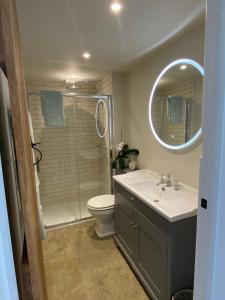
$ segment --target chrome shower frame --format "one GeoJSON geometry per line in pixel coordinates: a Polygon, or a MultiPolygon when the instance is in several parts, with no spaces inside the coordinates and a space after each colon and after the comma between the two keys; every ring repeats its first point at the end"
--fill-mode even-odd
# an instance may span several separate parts
{"type": "MultiPolygon", "coordinates": [[[[112,163],[114,156],[114,145],[113,141],[114,131],[114,101],[112,95],[102,94],[92,94],[86,93],[66,92],[62,92],[62,96],[64,97],[68,97],[85,98],[92,99],[96,101],[101,99],[108,100],[109,105],[108,110],[109,108],[108,126],[109,130],[109,145],[110,165],[110,190],[112,194],[113,192],[113,174],[112,163]]],[[[27,96],[34,95],[41,95],[41,90],[36,90],[38,91],[29,92],[28,91],[27,96]]],[[[28,100],[28,104],[29,106],[29,102],[28,100]]]]}

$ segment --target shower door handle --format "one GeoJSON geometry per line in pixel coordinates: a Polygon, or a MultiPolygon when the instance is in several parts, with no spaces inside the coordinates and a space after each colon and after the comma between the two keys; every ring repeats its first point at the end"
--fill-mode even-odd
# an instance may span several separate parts
{"type": "Polygon", "coordinates": [[[99,99],[98,103],[97,101],[95,116],[96,125],[96,129],[97,133],[100,138],[104,138],[107,132],[108,126],[108,114],[106,105],[103,99],[99,99]],[[99,106],[102,102],[105,112],[106,116],[105,125],[105,129],[103,134],[100,133],[98,126],[98,114],[99,114],[98,110],[99,106]]]}

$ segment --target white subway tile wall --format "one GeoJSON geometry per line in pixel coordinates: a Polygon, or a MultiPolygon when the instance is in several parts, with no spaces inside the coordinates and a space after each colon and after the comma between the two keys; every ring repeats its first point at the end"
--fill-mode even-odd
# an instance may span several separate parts
{"type": "Polygon", "coordinates": [[[99,83],[99,89],[101,94],[110,95],[114,94],[113,93],[112,80],[112,73],[106,73],[108,74],[104,74],[106,75],[102,77],[99,83]]]}
{"type": "MultiPolygon", "coordinates": [[[[111,175],[109,176],[111,168],[111,164],[110,151],[107,150],[110,149],[110,145],[111,146],[109,142],[110,140],[108,135],[106,135],[103,140],[103,144],[109,147],[104,150],[105,156],[103,160],[102,168],[103,172],[104,180],[105,191],[109,191],[106,193],[111,193],[111,189],[109,190],[106,189],[108,188],[106,187],[111,186],[111,175]]],[[[113,92],[112,83],[112,73],[108,73],[104,76],[102,77],[99,83],[99,90],[100,94],[112,96],[113,92]]],[[[104,122],[105,118],[104,119],[105,115],[103,113],[102,116],[102,122],[104,122]]],[[[108,127],[109,125],[109,117],[108,119],[108,127]]]]}
{"type": "MultiPolygon", "coordinates": [[[[109,137],[108,132],[104,139],[99,138],[96,131],[95,120],[96,100],[85,98],[63,97],[65,122],[65,126],[46,126],[43,118],[41,106],[41,99],[39,95],[29,95],[28,99],[29,103],[29,108],[31,113],[34,132],[35,142],[40,142],[39,147],[43,154],[43,158],[39,166],[40,170],[38,174],[40,181],[40,187],[41,201],[43,208],[47,207],[49,212],[49,207],[57,205],[63,208],[67,203],[71,214],[75,220],[89,216],[86,204],[91,197],[101,194],[110,192],[109,155],[109,148],[104,147],[109,145],[109,137]]],[[[38,90],[52,90],[65,91],[64,83],[31,83],[28,88],[28,92],[34,92],[38,90]]],[[[90,83],[89,85],[80,86],[80,92],[94,94],[98,93],[97,84],[90,83]]]]}

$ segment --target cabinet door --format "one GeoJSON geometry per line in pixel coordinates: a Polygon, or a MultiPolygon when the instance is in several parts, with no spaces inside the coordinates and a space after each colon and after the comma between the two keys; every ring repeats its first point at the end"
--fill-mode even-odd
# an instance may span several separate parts
{"type": "Polygon", "coordinates": [[[167,251],[166,236],[142,214],[137,211],[135,213],[135,220],[138,225],[137,258],[138,265],[141,272],[146,281],[151,289],[155,295],[157,299],[165,299],[166,291],[167,265],[167,251]]]}
{"type": "Polygon", "coordinates": [[[134,216],[134,212],[133,208],[129,205],[128,201],[120,195],[116,193],[116,234],[123,246],[127,252],[132,258],[136,258],[137,248],[137,232],[135,229],[134,216]]]}

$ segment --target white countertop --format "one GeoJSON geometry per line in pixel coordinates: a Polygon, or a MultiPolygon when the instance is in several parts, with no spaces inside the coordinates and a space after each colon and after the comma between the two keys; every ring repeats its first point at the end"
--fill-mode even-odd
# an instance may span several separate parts
{"type": "Polygon", "coordinates": [[[168,187],[164,184],[156,185],[160,181],[160,177],[158,174],[146,169],[132,172],[125,174],[113,176],[114,180],[120,184],[161,215],[171,222],[177,221],[189,217],[197,215],[198,199],[198,190],[190,187],[180,182],[179,181],[180,189],[178,190],[174,190],[173,187],[168,187]],[[161,189],[165,186],[165,190],[161,189]]]}

